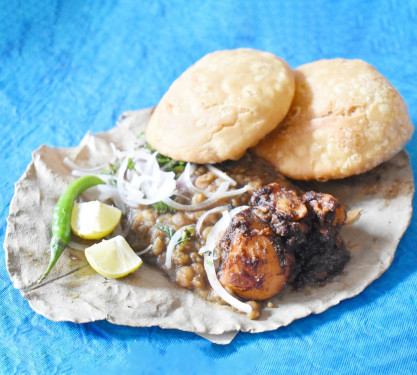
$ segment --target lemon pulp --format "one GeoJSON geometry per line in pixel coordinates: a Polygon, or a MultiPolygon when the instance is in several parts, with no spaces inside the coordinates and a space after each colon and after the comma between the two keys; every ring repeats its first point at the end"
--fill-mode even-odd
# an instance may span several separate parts
{"type": "Polygon", "coordinates": [[[78,236],[85,239],[100,239],[111,233],[119,223],[121,219],[122,213],[118,208],[105,204],[99,201],[92,201],[88,202],[78,203],[74,205],[71,218],[71,230],[78,236]]]}
{"type": "Polygon", "coordinates": [[[84,251],[88,262],[95,271],[104,276],[110,278],[119,278],[127,275],[137,270],[143,263],[141,258],[134,252],[125,239],[121,236],[117,236],[108,240],[104,240],[97,244],[90,246],[84,251]]]}

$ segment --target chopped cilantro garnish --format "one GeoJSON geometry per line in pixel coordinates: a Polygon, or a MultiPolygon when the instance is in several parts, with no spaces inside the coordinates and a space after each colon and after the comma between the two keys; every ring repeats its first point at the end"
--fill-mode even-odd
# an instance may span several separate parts
{"type": "Polygon", "coordinates": [[[127,168],[131,170],[135,170],[135,167],[132,159],[129,157],[128,160],[127,168]]]}
{"type": "Polygon", "coordinates": [[[165,203],[161,201],[160,201],[153,204],[152,205],[155,210],[160,214],[171,213],[175,213],[176,211],[176,210],[165,203]]]}
{"type": "Polygon", "coordinates": [[[151,152],[155,152],[156,151],[147,141],[145,144],[145,148],[151,151],[151,152]]]}
{"type": "MultiPolygon", "coordinates": [[[[171,171],[175,172],[177,178],[182,173],[185,167],[186,163],[187,162],[181,161],[177,161],[166,156],[161,154],[158,152],[156,156],[157,161],[160,167],[165,171],[171,171]]],[[[147,142],[144,146],[152,152],[156,152],[156,150],[148,143],[147,142]]]]}
{"type": "Polygon", "coordinates": [[[195,228],[193,227],[189,227],[185,229],[181,238],[178,242],[179,243],[184,243],[189,240],[195,235],[195,228]]]}
{"type": "Polygon", "coordinates": [[[173,228],[167,224],[159,223],[155,225],[157,226],[156,227],[161,230],[167,235],[169,239],[171,239],[175,232],[173,228]]]}
{"type": "Polygon", "coordinates": [[[109,175],[116,175],[117,171],[120,166],[121,163],[120,160],[117,160],[113,163],[109,163],[108,167],[100,172],[100,174],[109,175]]]}
{"type": "Polygon", "coordinates": [[[208,265],[213,266],[213,261],[212,261],[209,259],[205,259],[205,261],[208,265]]]}
{"type": "Polygon", "coordinates": [[[145,132],[143,131],[141,132],[139,132],[136,137],[138,139],[140,139],[143,135],[144,137],[145,132]]]}

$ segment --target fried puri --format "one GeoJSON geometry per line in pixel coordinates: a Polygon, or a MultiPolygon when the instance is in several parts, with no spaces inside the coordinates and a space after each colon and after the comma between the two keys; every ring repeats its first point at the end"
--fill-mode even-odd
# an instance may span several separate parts
{"type": "Polygon", "coordinates": [[[390,158],[400,151],[411,137],[413,130],[406,103],[394,87],[373,67],[364,61],[343,59],[321,60],[300,66],[294,70],[296,86],[294,99],[288,114],[280,125],[263,139],[254,150],[261,157],[273,164],[277,170],[287,177],[302,180],[325,180],[341,178],[362,173],[371,169],[390,158]]]}
{"type": "Polygon", "coordinates": [[[270,53],[249,49],[238,49],[213,52],[205,56],[188,69],[174,82],[158,104],[150,120],[146,130],[146,138],[150,145],[161,153],[174,159],[202,164],[207,163],[215,163],[230,159],[236,160],[243,156],[247,149],[254,146],[278,125],[287,113],[294,95],[294,77],[291,69],[285,61],[270,53]]]}

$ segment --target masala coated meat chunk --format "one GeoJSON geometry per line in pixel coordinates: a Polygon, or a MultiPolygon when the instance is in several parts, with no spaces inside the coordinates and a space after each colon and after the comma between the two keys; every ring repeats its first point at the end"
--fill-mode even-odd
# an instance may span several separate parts
{"type": "Polygon", "coordinates": [[[223,261],[219,275],[219,279],[222,285],[242,297],[250,299],[261,300],[269,298],[278,293],[288,280],[292,256],[283,253],[284,248],[279,236],[274,231],[268,223],[254,214],[253,210],[249,208],[239,213],[233,218],[232,222],[220,243],[220,248],[223,253],[223,261]]]}
{"type": "Polygon", "coordinates": [[[343,206],[337,199],[330,195],[311,191],[304,194],[304,198],[308,209],[311,225],[309,239],[304,247],[297,248],[295,254],[299,269],[299,273],[295,277],[294,283],[297,287],[301,287],[306,284],[315,284],[323,282],[335,275],[341,272],[350,257],[339,232],[341,227],[346,219],[346,212],[343,206]]]}
{"type": "Polygon", "coordinates": [[[304,197],[293,189],[277,183],[271,183],[256,190],[252,195],[250,201],[250,205],[255,214],[260,217],[271,225],[275,232],[285,244],[285,249],[287,253],[298,247],[302,246],[307,240],[307,235],[311,227],[307,208],[304,197]]]}
{"type": "Polygon", "coordinates": [[[249,201],[250,207],[236,216],[221,241],[220,246],[222,261],[219,275],[220,283],[242,297],[261,300],[269,298],[278,293],[286,283],[291,283],[297,287],[307,284],[321,283],[342,270],[349,256],[338,231],[347,217],[342,204],[331,195],[313,192],[301,193],[296,190],[277,183],[271,183],[256,190],[249,201]]]}

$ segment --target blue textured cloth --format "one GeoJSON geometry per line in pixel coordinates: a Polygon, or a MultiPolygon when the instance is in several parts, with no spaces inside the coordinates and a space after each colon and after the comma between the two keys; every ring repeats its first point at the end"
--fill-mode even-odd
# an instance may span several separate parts
{"type": "MultiPolygon", "coordinates": [[[[111,129],[122,112],[155,105],[174,79],[191,64],[208,52],[220,49],[250,47],[272,52],[284,58],[292,67],[321,58],[343,57],[365,59],[383,73],[401,93],[408,104],[413,123],[417,125],[417,1],[292,1],[153,1],[11,0],[2,2],[0,10],[0,120],[2,133],[0,139],[0,162],[2,171],[0,200],[1,214],[0,241],[4,241],[8,212],[14,184],[23,173],[31,158],[31,152],[43,144],[59,147],[76,146],[88,130],[95,132],[111,129]]],[[[319,315],[313,315],[274,331],[261,334],[239,333],[231,344],[224,347],[213,344],[191,333],[155,328],[131,328],[100,322],[86,324],[54,323],[36,314],[11,283],[5,267],[4,251],[0,253],[0,374],[76,374],[93,373],[114,374],[124,372],[147,374],[207,373],[266,374],[280,373],[301,374],[417,374],[417,258],[416,254],[417,224],[414,218],[399,247],[391,268],[357,297],[347,300],[319,315]]],[[[416,142],[414,138],[406,148],[411,156],[414,172],[417,168],[416,142]]]]}

